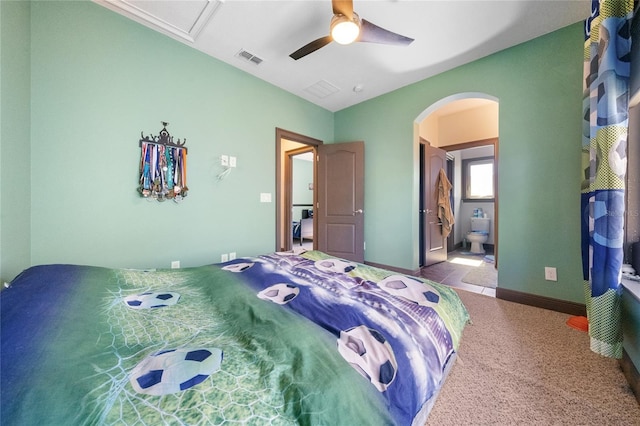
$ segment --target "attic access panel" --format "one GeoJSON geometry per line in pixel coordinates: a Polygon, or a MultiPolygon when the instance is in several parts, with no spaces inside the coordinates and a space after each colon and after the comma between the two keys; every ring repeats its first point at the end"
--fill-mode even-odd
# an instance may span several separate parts
{"type": "Polygon", "coordinates": [[[176,38],[193,43],[223,2],[216,0],[157,0],[153,1],[145,0],[93,0],[94,2],[125,16],[150,28],[176,38]]]}

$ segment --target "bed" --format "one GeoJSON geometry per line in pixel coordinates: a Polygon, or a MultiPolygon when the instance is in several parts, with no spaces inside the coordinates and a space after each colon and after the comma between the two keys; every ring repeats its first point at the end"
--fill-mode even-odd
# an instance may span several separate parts
{"type": "Polygon", "coordinates": [[[193,268],[142,271],[62,264],[35,266],[24,271],[0,294],[1,336],[0,417],[6,425],[71,424],[164,424],[215,425],[219,424],[398,425],[423,424],[454,360],[468,313],[452,289],[393,272],[334,258],[317,250],[300,253],[274,253],[193,268]]]}

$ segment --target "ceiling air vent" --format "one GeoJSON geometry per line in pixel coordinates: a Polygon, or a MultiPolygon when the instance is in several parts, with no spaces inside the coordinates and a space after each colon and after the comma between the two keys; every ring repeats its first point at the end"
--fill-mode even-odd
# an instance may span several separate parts
{"type": "Polygon", "coordinates": [[[335,93],[339,91],[340,89],[329,82],[325,80],[321,80],[303,90],[319,98],[324,98],[335,93]]]}
{"type": "Polygon", "coordinates": [[[238,57],[252,63],[256,65],[259,65],[263,60],[255,55],[243,49],[242,49],[235,55],[238,57]]]}

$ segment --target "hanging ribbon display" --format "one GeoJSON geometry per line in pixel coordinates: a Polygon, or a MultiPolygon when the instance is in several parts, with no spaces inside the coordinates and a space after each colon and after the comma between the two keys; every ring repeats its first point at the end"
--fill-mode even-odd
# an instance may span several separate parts
{"type": "Polygon", "coordinates": [[[139,169],[139,183],[138,190],[142,197],[152,200],[162,201],[169,200],[180,202],[187,196],[188,190],[186,180],[187,148],[185,147],[186,139],[182,142],[178,139],[176,143],[166,128],[168,122],[162,122],[163,127],[158,136],[145,136],[141,134],[140,144],[141,154],[139,169]]]}

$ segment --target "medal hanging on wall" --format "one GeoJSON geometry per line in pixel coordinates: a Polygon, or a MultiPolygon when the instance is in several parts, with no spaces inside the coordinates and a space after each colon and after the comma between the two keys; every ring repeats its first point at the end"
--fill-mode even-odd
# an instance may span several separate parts
{"type": "Polygon", "coordinates": [[[162,202],[169,199],[180,203],[187,194],[186,178],[187,148],[185,147],[186,139],[181,143],[179,139],[175,143],[173,138],[166,129],[167,123],[162,121],[163,127],[158,136],[151,135],[146,137],[142,134],[140,141],[141,154],[139,168],[139,182],[138,191],[143,198],[162,202]]]}

